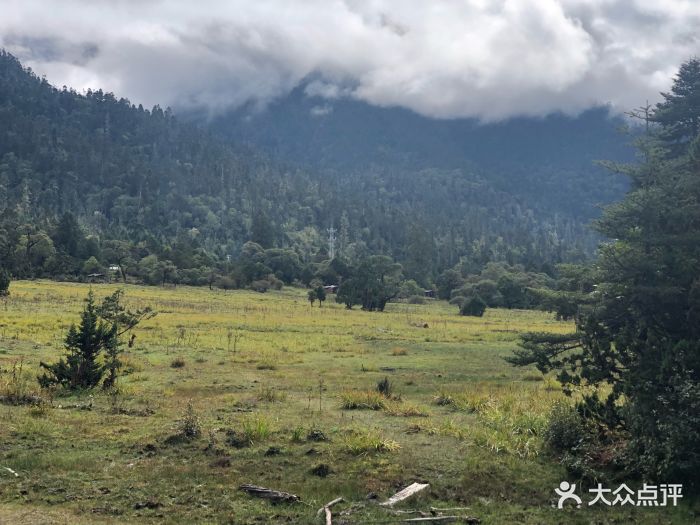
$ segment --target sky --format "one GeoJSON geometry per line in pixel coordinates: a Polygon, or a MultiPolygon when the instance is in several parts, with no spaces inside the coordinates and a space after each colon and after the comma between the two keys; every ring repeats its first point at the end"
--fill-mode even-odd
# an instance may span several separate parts
{"type": "Polygon", "coordinates": [[[351,97],[379,106],[401,106],[432,118],[474,117],[489,122],[516,116],[543,116],[557,111],[575,115],[590,107],[607,104],[620,113],[660,99],[659,92],[668,90],[680,63],[700,53],[700,0],[687,0],[163,0],[0,0],[0,48],[5,48],[53,84],[81,90],[100,88],[149,107],[155,104],[182,109],[202,109],[214,114],[248,103],[261,107],[303,84],[307,94],[326,98],[351,97]]]}

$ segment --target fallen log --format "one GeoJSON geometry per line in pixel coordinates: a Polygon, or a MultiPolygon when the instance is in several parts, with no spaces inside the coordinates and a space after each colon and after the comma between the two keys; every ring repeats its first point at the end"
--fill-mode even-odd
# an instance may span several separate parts
{"type": "Polygon", "coordinates": [[[407,499],[412,496],[425,489],[429,487],[429,484],[413,483],[412,484],[403,489],[390,498],[386,501],[380,504],[380,506],[391,507],[397,503],[407,499]]]}
{"type": "Polygon", "coordinates": [[[243,484],[238,489],[244,491],[251,496],[267,499],[269,499],[274,502],[297,502],[301,499],[296,495],[287,492],[279,491],[249,484],[243,484]]]}

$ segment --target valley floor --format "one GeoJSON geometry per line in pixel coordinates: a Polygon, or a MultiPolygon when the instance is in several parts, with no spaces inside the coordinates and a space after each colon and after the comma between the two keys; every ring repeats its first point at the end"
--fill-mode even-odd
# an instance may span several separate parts
{"type": "MultiPolygon", "coordinates": [[[[371,492],[381,501],[415,480],[430,483],[428,491],[398,508],[470,507],[456,513],[480,518],[482,523],[692,523],[695,515],[687,500],[677,508],[588,507],[563,510],[553,509],[554,489],[569,476],[555,460],[540,453],[541,437],[551,405],[564,397],[557,383],[533,370],[515,369],[503,361],[523,331],[567,332],[573,327],[542,312],[489,310],[483,318],[460,317],[455,307],[435,300],[423,305],[391,304],[385,313],[349,311],[329,300],[320,308],[310,306],[302,289],[262,294],[181,287],[165,288],[124,286],[130,306],[152,306],[159,314],[136,329],[135,345],[127,351],[118,394],[96,393],[54,398],[45,406],[0,406],[0,523],[234,523],[320,523],[315,510],[340,495],[348,502],[334,507],[334,523],[385,523],[405,518],[378,508],[367,496],[371,492]],[[245,482],[298,494],[303,503],[274,505],[237,490],[245,482]],[[199,437],[187,440],[178,435],[190,405],[189,422],[202,430],[199,437]],[[392,400],[376,394],[376,384],[387,377],[391,384],[392,400]],[[376,409],[342,408],[364,403],[376,409]]],[[[0,304],[0,386],[12,383],[12,368],[23,367],[13,384],[35,391],[39,361],[54,361],[63,353],[63,337],[71,322],[76,322],[89,286],[39,281],[12,283],[11,296],[0,304]]],[[[111,285],[92,285],[98,299],[116,289],[111,285]]]]}

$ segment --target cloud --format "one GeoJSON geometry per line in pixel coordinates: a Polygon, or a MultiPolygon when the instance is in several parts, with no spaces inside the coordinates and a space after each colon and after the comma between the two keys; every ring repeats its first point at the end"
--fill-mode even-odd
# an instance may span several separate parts
{"type": "Polygon", "coordinates": [[[700,1],[683,0],[456,0],[449,2],[427,2],[423,0],[256,0],[201,0],[194,2],[147,0],[64,0],[54,3],[36,0],[9,0],[0,19],[0,44],[56,85],[68,85],[78,89],[101,88],[146,105],[160,104],[181,108],[204,108],[213,113],[248,103],[263,105],[311,79],[305,93],[329,99],[350,96],[376,105],[405,107],[425,115],[442,118],[475,117],[488,121],[523,115],[542,115],[557,111],[574,114],[595,105],[608,104],[621,111],[658,99],[658,92],[667,89],[680,62],[700,52],[700,1]]]}

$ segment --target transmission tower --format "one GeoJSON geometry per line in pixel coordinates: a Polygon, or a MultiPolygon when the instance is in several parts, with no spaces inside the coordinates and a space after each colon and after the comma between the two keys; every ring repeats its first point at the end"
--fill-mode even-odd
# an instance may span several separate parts
{"type": "Polygon", "coordinates": [[[328,239],[329,245],[329,256],[330,260],[333,260],[335,256],[335,250],[336,234],[337,230],[332,226],[326,230],[329,235],[328,239]]]}

